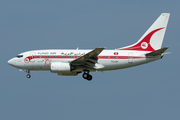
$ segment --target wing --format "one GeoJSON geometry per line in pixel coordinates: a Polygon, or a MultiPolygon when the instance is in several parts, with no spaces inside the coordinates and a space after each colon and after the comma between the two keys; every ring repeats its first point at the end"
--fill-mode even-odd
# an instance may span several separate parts
{"type": "Polygon", "coordinates": [[[95,49],[91,51],[83,56],[72,61],[71,62],[72,65],[81,66],[93,68],[97,68],[95,67],[100,66],[102,67],[103,66],[97,64],[97,63],[98,58],[96,57],[106,48],[95,48],[95,49]],[[96,63],[97,65],[95,66],[96,63]]]}

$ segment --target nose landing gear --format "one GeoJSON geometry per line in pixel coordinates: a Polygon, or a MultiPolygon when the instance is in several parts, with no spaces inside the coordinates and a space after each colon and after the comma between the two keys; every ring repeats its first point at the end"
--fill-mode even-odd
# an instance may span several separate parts
{"type": "Polygon", "coordinates": [[[30,78],[31,77],[30,72],[30,70],[22,69],[19,70],[27,73],[29,73],[25,76],[28,78],[30,78]]]}
{"type": "Polygon", "coordinates": [[[30,72],[30,70],[27,70],[28,75],[27,73],[26,77],[29,78],[31,77],[30,72]]]}

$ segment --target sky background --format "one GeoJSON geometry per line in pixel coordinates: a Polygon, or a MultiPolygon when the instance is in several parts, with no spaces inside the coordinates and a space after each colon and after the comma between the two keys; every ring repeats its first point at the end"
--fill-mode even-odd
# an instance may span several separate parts
{"type": "Polygon", "coordinates": [[[0,120],[92,120],[169,120],[180,120],[180,99],[179,58],[179,46],[180,42],[179,38],[180,18],[180,0],[154,0],[148,1],[138,0],[134,1],[120,0],[29,0],[0,0],[0,54],[1,58],[0,67],[0,120]],[[167,51],[172,53],[164,56],[163,59],[154,62],[139,66],[121,70],[102,72],[97,72],[91,73],[94,79],[90,82],[82,78],[82,73],[74,77],[59,76],[55,73],[38,71],[31,71],[32,78],[26,79],[26,73],[19,70],[8,65],[7,61],[18,54],[26,51],[40,49],[75,49],[78,47],[81,49],[93,49],[97,47],[106,47],[106,49],[113,49],[123,47],[135,43],[158,17],[163,12],[171,13],[170,18],[162,47],[170,47],[167,51]]]}

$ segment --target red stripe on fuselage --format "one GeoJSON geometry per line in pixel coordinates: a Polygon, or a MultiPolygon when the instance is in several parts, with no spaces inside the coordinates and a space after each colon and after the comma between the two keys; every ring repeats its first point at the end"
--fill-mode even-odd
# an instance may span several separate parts
{"type": "MultiPolygon", "coordinates": [[[[29,56],[24,59],[28,58],[30,62],[31,59],[76,59],[82,56],[72,56],[58,55],[52,56],[51,54],[50,56],[46,55],[45,56],[43,55],[37,55],[33,56],[29,56]]],[[[130,59],[128,58],[139,59],[145,58],[147,57],[133,56],[97,56],[99,60],[100,59],[130,59]]]]}

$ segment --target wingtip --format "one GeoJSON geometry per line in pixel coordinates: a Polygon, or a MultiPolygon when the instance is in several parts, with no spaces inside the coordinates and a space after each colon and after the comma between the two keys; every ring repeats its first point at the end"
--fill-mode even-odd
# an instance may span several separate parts
{"type": "Polygon", "coordinates": [[[105,49],[107,47],[98,47],[98,49],[105,49]]]}

